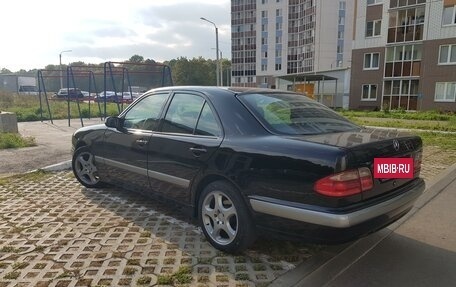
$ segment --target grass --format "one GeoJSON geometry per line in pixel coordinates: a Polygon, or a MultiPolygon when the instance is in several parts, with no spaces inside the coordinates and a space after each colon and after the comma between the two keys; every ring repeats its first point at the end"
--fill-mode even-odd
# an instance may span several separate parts
{"type": "Polygon", "coordinates": [[[31,137],[22,137],[18,134],[14,133],[0,133],[0,149],[19,148],[34,146],[36,145],[35,139],[31,137]]]}
{"type": "Polygon", "coordinates": [[[17,253],[19,250],[12,246],[11,246],[7,245],[9,246],[5,246],[1,248],[0,247],[0,252],[7,253],[17,253]]]}
{"type": "Polygon", "coordinates": [[[15,177],[20,178],[24,180],[36,182],[39,182],[51,176],[51,173],[40,169],[36,171],[18,175],[14,176],[15,177]]]}
{"type": "Polygon", "coordinates": [[[20,275],[20,272],[18,271],[12,271],[14,272],[7,273],[4,277],[4,279],[9,280],[17,279],[20,275]]]}
{"type": "MultiPolygon", "coordinates": [[[[38,96],[16,95],[18,94],[12,93],[0,92],[0,111],[13,112],[16,114],[18,122],[31,121],[36,121],[41,119],[41,113],[44,120],[49,120],[50,118],[45,99],[41,98],[41,107],[38,96]]],[[[68,105],[67,101],[64,101],[49,99],[49,105],[53,119],[68,119],[68,105]]],[[[91,102],[90,107],[88,102],[79,102],[79,106],[81,111],[81,115],[85,118],[92,117],[100,117],[104,110],[103,106],[100,102],[100,110],[97,103],[91,102]]],[[[116,104],[111,103],[107,103],[107,116],[119,115],[119,111],[116,104]]],[[[72,118],[79,118],[78,102],[74,102],[70,102],[70,114],[72,118]]],[[[125,109],[126,105],[123,106],[125,109]]]]}
{"type": "Polygon", "coordinates": [[[411,120],[389,119],[385,120],[376,118],[359,118],[353,117],[349,119],[359,125],[368,126],[377,126],[397,128],[414,129],[428,130],[441,131],[445,131],[456,132],[456,120],[443,121],[423,120],[411,120]]]}
{"type": "Polygon", "coordinates": [[[452,132],[456,132],[456,113],[446,113],[435,111],[416,112],[394,111],[340,111],[340,113],[354,122],[361,125],[410,129],[411,133],[419,135],[422,138],[424,146],[436,146],[443,150],[449,150],[456,151],[456,134],[452,132]],[[450,132],[448,133],[441,133],[443,132],[450,132]]]}
{"type": "Polygon", "coordinates": [[[400,119],[417,120],[443,121],[450,121],[456,119],[456,113],[435,111],[408,112],[403,110],[391,111],[387,110],[381,111],[361,111],[345,110],[341,110],[340,113],[345,116],[350,118],[357,117],[382,118],[400,119]]]}
{"type": "Polygon", "coordinates": [[[15,270],[19,269],[23,269],[29,265],[29,263],[25,262],[15,262],[12,266],[13,269],[15,270]]]}
{"type": "Polygon", "coordinates": [[[47,178],[52,175],[52,173],[40,169],[40,170],[35,171],[23,174],[18,174],[3,178],[0,178],[0,186],[11,186],[13,180],[15,179],[19,179],[26,180],[34,182],[39,182],[47,178]]]}
{"type": "Polygon", "coordinates": [[[157,282],[160,285],[170,285],[185,284],[189,284],[192,282],[193,278],[191,274],[191,268],[188,266],[183,266],[179,267],[178,271],[173,274],[158,275],[157,282]]]}
{"type": "Polygon", "coordinates": [[[142,276],[144,277],[139,277],[141,278],[137,279],[137,284],[140,285],[146,285],[150,284],[150,283],[152,279],[151,277],[147,276],[142,276]]]}
{"type": "Polygon", "coordinates": [[[443,150],[449,150],[456,151],[456,134],[434,133],[436,132],[417,132],[416,134],[420,136],[422,138],[424,146],[436,146],[442,149],[443,150]]]}

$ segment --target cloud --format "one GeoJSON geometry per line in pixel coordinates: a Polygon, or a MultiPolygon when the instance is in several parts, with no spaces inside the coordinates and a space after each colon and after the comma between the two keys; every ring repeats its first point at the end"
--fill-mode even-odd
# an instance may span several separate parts
{"type": "Polygon", "coordinates": [[[93,1],[83,0],[71,6],[57,5],[55,1],[42,0],[30,6],[24,14],[20,14],[23,4],[12,2],[0,11],[0,24],[5,27],[14,23],[14,29],[4,29],[3,37],[15,45],[4,45],[0,54],[0,68],[5,67],[12,70],[42,68],[48,64],[57,64],[59,51],[72,50],[64,56],[64,63],[80,61],[88,62],[92,61],[125,60],[136,54],[159,61],[168,60],[182,56],[189,58],[198,57],[215,58],[215,39],[214,26],[199,19],[205,17],[218,24],[220,48],[226,58],[230,52],[230,0],[149,0],[131,0],[128,4],[102,0],[93,1]]]}

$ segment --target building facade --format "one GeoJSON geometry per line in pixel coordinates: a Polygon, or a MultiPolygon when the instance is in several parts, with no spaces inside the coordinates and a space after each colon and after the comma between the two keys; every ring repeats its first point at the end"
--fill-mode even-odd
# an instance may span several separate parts
{"type": "Polygon", "coordinates": [[[348,98],[351,57],[353,34],[355,0],[338,1],[330,0],[231,0],[232,49],[232,86],[238,86],[276,88],[299,91],[320,101],[330,106],[342,106],[344,94],[348,98]]]}
{"type": "Polygon", "coordinates": [[[350,94],[350,109],[374,109],[433,110],[456,111],[456,0],[361,0],[356,3],[356,21],[353,47],[350,94]]]}

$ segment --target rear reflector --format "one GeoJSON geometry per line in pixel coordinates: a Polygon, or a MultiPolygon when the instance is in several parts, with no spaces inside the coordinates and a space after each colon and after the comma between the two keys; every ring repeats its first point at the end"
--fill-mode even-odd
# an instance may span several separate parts
{"type": "Polygon", "coordinates": [[[362,192],[373,188],[373,183],[371,171],[366,167],[360,168],[346,171],[332,175],[328,176],[317,181],[314,185],[314,190],[318,193],[328,196],[335,197],[343,197],[352,195],[357,194],[362,192]]]}

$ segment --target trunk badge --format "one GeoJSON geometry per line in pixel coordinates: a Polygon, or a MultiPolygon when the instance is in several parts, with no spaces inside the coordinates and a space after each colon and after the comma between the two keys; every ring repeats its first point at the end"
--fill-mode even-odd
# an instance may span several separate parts
{"type": "Polygon", "coordinates": [[[395,139],[393,141],[393,146],[396,151],[399,151],[400,147],[399,141],[395,139]]]}

